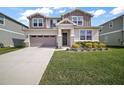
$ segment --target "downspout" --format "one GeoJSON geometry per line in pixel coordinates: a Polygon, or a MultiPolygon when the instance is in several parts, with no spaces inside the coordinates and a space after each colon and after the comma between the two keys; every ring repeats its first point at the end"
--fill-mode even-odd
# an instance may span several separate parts
{"type": "Polygon", "coordinates": [[[121,44],[123,47],[124,43],[124,31],[122,31],[122,40],[121,44]]]}
{"type": "Polygon", "coordinates": [[[124,44],[124,15],[123,17],[123,25],[122,36],[122,47],[124,44]]]}
{"type": "MultiPolygon", "coordinates": [[[[100,37],[101,31],[102,31],[104,26],[99,26],[99,30],[98,28],[99,34],[99,43],[100,41],[100,37]]],[[[103,42],[103,41],[102,40],[102,42],[103,42]]]]}

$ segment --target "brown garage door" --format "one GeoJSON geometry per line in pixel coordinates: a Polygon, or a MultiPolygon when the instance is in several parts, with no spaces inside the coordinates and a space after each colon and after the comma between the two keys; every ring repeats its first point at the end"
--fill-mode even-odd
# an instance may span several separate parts
{"type": "Polygon", "coordinates": [[[50,35],[32,35],[30,38],[30,43],[31,47],[39,47],[46,46],[47,47],[52,46],[56,46],[56,36],[50,35]]]}

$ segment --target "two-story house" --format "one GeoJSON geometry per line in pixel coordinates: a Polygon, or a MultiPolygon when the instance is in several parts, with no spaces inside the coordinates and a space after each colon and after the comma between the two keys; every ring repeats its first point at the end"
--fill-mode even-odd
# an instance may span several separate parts
{"type": "Polygon", "coordinates": [[[124,15],[122,15],[120,16],[115,18],[100,25],[101,26],[100,35],[100,41],[105,43],[109,46],[124,46],[124,15]]]}
{"type": "Polygon", "coordinates": [[[91,19],[93,16],[93,15],[87,12],[77,9],[74,10],[69,12],[62,15],[60,16],[62,17],[48,17],[43,15],[39,13],[36,13],[27,17],[29,20],[29,29],[26,29],[24,30],[26,35],[27,35],[27,39],[26,40],[29,46],[35,46],[39,47],[44,46],[58,46],[56,47],[60,48],[64,46],[69,46],[71,47],[73,43],[77,42],[78,41],[99,41],[99,28],[97,27],[91,26],[91,19]]]}
{"type": "Polygon", "coordinates": [[[25,35],[23,31],[21,30],[29,28],[27,26],[23,24],[8,16],[0,12],[0,47],[14,47],[19,46],[23,43],[25,39],[25,35]]]}

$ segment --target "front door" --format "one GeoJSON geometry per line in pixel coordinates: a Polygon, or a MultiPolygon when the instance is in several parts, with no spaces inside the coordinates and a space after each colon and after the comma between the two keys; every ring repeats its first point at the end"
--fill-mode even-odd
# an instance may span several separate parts
{"type": "Polygon", "coordinates": [[[62,33],[62,40],[63,46],[67,46],[67,33],[62,33]]]}

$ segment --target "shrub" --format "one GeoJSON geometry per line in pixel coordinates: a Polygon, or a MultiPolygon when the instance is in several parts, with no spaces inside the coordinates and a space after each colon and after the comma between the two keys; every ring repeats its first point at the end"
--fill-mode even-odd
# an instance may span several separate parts
{"type": "Polygon", "coordinates": [[[84,46],[85,46],[86,42],[81,42],[81,45],[84,46]]]}
{"type": "Polygon", "coordinates": [[[4,48],[4,44],[2,43],[0,43],[0,48],[4,48]]]}
{"type": "Polygon", "coordinates": [[[85,43],[85,46],[88,48],[92,48],[92,43],[85,43]]]}
{"type": "Polygon", "coordinates": [[[80,48],[80,45],[75,43],[76,44],[72,44],[72,48],[80,48]]]}
{"type": "Polygon", "coordinates": [[[71,49],[67,48],[66,51],[69,51],[71,49]]]}
{"type": "Polygon", "coordinates": [[[79,44],[84,47],[87,47],[87,45],[85,44],[89,43],[93,43],[91,44],[95,43],[99,43],[98,42],[86,41],[82,42],[77,42],[77,44],[79,44]]]}
{"type": "Polygon", "coordinates": [[[26,47],[26,44],[24,42],[19,45],[16,45],[15,48],[22,48],[26,47]]]}
{"type": "Polygon", "coordinates": [[[80,45],[82,43],[80,41],[75,43],[78,44],[80,45]]]}
{"type": "Polygon", "coordinates": [[[84,47],[89,48],[106,48],[106,45],[103,43],[97,42],[99,41],[94,42],[90,41],[86,41],[82,42],[80,41],[75,43],[77,44],[84,47]]]}
{"type": "Polygon", "coordinates": [[[80,45],[80,48],[82,46],[81,43],[83,42],[79,41],[79,42],[74,43],[80,45]]]}
{"type": "Polygon", "coordinates": [[[107,46],[103,43],[99,43],[98,46],[98,48],[105,48],[107,46]]]}
{"type": "Polygon", "coordinates": [[[96,43],[93,42],[92,44],[92,48],[98,48],[98,43],[94,42],[96,43]]]}

